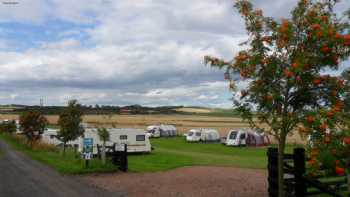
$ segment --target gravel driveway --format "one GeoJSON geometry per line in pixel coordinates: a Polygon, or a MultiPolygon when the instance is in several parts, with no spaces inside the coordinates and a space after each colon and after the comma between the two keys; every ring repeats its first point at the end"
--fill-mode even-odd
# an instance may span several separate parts
{"type": "Polygon", "coordinates": [[[148,173],[124,173],[92,175],[85,177],[84,178],[90,182],[109,191],[115,191],[127,194],[127,196],[135,197],[144,196],[144,197],[151,196],[163,197],[164,196],[188,197],[192,196],[211,197],[222,197],[226,196],[239,197],[262,197],[267,196],[267,174],[266,170],[261,170],[245,169],[226,167],[205,167],[199,166],[197,167],[184,167],[164,172],[148,173]]]}

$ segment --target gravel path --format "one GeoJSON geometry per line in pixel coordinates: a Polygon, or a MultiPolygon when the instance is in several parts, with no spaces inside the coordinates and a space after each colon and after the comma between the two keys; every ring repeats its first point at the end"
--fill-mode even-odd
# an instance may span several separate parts
{"type": "Polygon", "coordinates": [[[124,173],[92,175],[84,178],[93,184],[111,191],[115,191],[127,194],[127,196],[143,197],[152,196],[161,197],[165,196],[170,197],[190,197],[194,196],[209,197],[222,197],[226,196],[239,197],[262,197],[267,196],[267,174],[265,170],[259,170],[245,169],[226,167],[199,167],[185,167],[165,172],[147,173],[124,173]]]}
{"type": "Polygon", "coordinates": [[[0,197],[81,197],[79,196],[88,197],[104,197],[121,196],[121,194],[114,192],[113,194],[107,191],[100,189],[93,185],[89,184],[79,177],[73,176],[62,176],[50,168],[38,162],[33,160],[19,152],[12,149],[5,143],[0,140],[0,197]]]}

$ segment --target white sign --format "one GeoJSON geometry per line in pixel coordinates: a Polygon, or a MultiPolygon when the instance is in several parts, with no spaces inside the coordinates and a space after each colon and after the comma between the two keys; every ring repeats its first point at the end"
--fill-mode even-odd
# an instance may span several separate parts
{"type": "Polygon", "coordinates": [[[92,158],[92,152],[84,152],[83,155],[85,160],[91,160],[92,158]]]}

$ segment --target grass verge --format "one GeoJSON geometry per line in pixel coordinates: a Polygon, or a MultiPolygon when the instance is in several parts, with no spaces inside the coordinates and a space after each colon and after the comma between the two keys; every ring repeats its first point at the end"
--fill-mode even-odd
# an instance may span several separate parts
{"type": "Polygon", "coordinates": [[[113,172],[117,171],[117,167],[113,165],[110,161],[107,161],[106,165],[103,165],[100,160],[96,159],[92,159],[89,164],[89,167],[86,168],[85,165],[84,160],[77,158],[75,154],[72,150],[68,149],[64,158],[62,154],[61,154],[59,150],[51,147],[45,149],[43,145],[38,148],[33,149],[24,143],[24,141],[19,138],[12,135],[7,134],[3,133],[0,133],[0,139],[4,141],[10,145],[13,149],[20,151],[29,156],[33,159],[43,163],[55,169],[59,172],[65,174],[83,174],[88,173],[109,172],[113,172]]]}

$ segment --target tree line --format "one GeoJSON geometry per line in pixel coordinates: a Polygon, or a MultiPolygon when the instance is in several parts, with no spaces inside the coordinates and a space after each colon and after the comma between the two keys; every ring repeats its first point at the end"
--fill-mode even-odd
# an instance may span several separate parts
{"type": "MultiPolygon", "coordinates": [[[[153,107],[149,107],[138,105],[121,106],[105,105],[81,105],[80,107],[81,111],[85,114],[126,114],[124,113],[131,114],[176,114],[181,112],[175,110],[184,106],[167,106],[153,107]]],[[[60,114],[61,111],[67,108],[67,106],[37,106],[39,105],[31,106],[26,106],[22,105],[17,108],[15,108],[11,111],[5,111],[0,113],[20,113],[28,111],[37,111],[43,114],[48,115],[53,115],[60,114]]]]}

